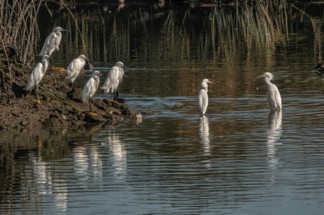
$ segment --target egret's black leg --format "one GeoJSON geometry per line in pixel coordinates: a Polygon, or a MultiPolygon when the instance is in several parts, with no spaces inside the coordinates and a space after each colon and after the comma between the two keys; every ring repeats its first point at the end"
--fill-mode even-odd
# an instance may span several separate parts
{"type": "Polygon", "coordinates": [[[116,101],[117,101],[116,94],[116,93],[118,91],[114,92],[113,96],[113,100],[116,101]]]}
{"type": "Polygon", "coordinates": [[[90,112],[92,112],[91,99],[90,97],[89,99],[89,108],[90,112]]]}
{"type": "Polygon", "coordinates": [[[35,89],[36,98],[36,100],[37,98],[36,103],[39,104],[41,103],[39,98],[38,91],[38,84],[35,89]]]}

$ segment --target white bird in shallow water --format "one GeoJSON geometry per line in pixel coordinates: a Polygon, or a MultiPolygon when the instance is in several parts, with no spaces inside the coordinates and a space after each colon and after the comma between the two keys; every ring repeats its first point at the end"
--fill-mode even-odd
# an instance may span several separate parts
{"type": "Polygon", "coordinates": [[[67,76],[65,78],[71,81],[72,85],[73,89],[74,88],[73,83],[80,73],[81,71],[84,67],[87,59],[85,55],[81,54],[75,59],[71,61],[66,70],[67,72],[67,76]]]}
{"type": "Polygon", "coordinates": [[[65,31],[67,31],[60,27],[55,27],[52,31],[47,37],[45,41],[41,51],[39,54],[41,56],[42,56],[46,55],[51,56],[51,55],[55,50],[57,51],[59,50],[59,46],[62,38],[62,33],[60,32],[65,31]]]}
{"type": "Polygon", "coordinates": [[[118,94],[117,90],[119,85],[122,81],[124,74],[124,65],[122,62],[118,61],[110,70],[107,74],[107,75],[106,79],[101,89],[103,89],[105,94],[112,94],[113,97],[114,95],[114,100],[118,101],[117,100],[118,98],[118,94]]]}
{"type": "Polygon", "coordinates": [[[92,108],[91,103],[92,98],[99,86],[100,80],[99,76],[100,72],[98,71],[94,71],[91,77],[87,82],[84,87],[82,91],[82,100],[84,103],[88,101],[89,105],[89,109],[91,113],[92,112],[92,108]]]}
{"type": "Polygon", "coordinates": [[[201,114],[201,115],[205,115],[206,111],[207,111],[208,103],[208,83],[212,83],[211,81],[207,79],[203,79],[202,84],[201,82],[202,88],[199,92],[198,98],[199,106],[201,114]]]}
{"type": "Polygon", "coordinates": [[[42,58],[41,62],[37,63],[32,72],[30,76],[29,80],[24,89],[27,91],[32,91],[35,87],[35,92],[37,100],[37,103],[40,104],[40,101],[38,95],[38,88],[39,84],[42,79],[44,75],[47,70],[49,63],[49,57],[48,55],[44,55],[42,58]]]}
{"type": "Polygon", "coordinates": [[[282,102],[280,93],[276,85],[272,84],[271,81],[272,79],[273,81],[273,76],[271,73],[267,72],[262,75],[257,77],[258,78],[259,78],[263,77],[267,86],[267,95],[268,101],[272,111],[278,111],[282,110],[282,102]]]}

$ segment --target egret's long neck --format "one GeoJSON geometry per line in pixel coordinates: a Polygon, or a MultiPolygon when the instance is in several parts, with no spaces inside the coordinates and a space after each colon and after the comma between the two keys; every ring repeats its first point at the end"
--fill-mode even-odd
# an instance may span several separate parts
{"type": "Polygon", "coordinates": [[[45,73],[48,67],[49,63],[49,61],[47,60],[45,60],[41,63],[43,63],[43,73],[45,73]]]}
{"type": "Polygon", "coordinates": [[[100,79],[98,75],[94,75],[94,77],[93,77],[95,81],[96,85],[96,87],[98,87],[100,82],[100,79]]]}
{"type": "Polygon", "coordinates": [[[273,85],[270,80],[269,78],[265,78],[265,81],[268,89],[273,85]]]}
{"type": "Polygon", "coordinates": [[[208,91],[208,87],[207,83],[203,83],[202,85],[202,89],[206,90],[206,93],[208,91]]]}

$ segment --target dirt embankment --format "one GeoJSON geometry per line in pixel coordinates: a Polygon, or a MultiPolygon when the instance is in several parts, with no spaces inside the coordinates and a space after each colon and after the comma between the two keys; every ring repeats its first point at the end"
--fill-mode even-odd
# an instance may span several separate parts
{"type": "Polygon", "coordinates": [[[37,105],[34,91],[28,93],[23,89],[27,82],[32,69],[25,69],[25,71],[12,73],[12,89],[16,98],[11,100],[9,104],[0,105],[0,130],[6,130],[30,128],[55,127],[65,127],[74,128],[89,123],[108,123],[113,124],[118,122],[123,118],[131,118],[133,115],[130,109],[126,105],[106,100],[100,100],[94,99],[92,109],[97,115],[89,114],[89,107],[87,103],[82,103],[81,98],[81,93],[82,89],[77,88],[73,92],[68,82],[63,78],[67,75],[65,71],[53,70],[49,69],[41,82],[39,90],[39,97],[42,103],[37,105]]]}

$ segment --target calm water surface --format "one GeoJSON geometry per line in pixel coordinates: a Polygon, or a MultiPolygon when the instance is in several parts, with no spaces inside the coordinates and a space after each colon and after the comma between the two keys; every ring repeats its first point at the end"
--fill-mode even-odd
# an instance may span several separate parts
{"type": "MultiPolygon", "coordinates": [[[[123,59],[128,68],[119,93],[134,112],[143,112],[143,119],[127,120],[117,125],[89,126],[76,131],[62,130],[24,131],[18,134],[1,133],[1,169],[0,208],[1,214],[322,214],[324,210],[324,151],[323,138],[324,126],[323,89],[324,79],[310,72],[319,57],[310,20],[289,19],[288,33],[285,45],[275,40],[276,47],[252,46],[250,51],[236,53],[237,49],[244,49],[245,42],[230,41],[234,47],[224,51],[219,40],[215,46],[218,53],[203,54],[205,45],[212,44],[209,38],[199,33],[187,35],[189,46],[180,46],[191,49],[189,58],[177,55],[162,56],[163,46],[173,52],[172,45],[177,46],[178,42],[156,42],[164,36],[170,36],[168,31],[149,27],[146,32],[142,32],[143,25],[154,25],[156,20],[164,18],[164,25],[174,29],[175,36],[167,39],[183,42],[182,36],[199,29],[199,25],[194,25],[189,30],[184,26],[178,28],[176,23],[184,21],[170,15],[183,10],[190,21],[198,21],[194,11],[205,12],[208,20],[213,20],[209,9],[189,9],[182,5],[182,9],[162,9],[152,18],[146,13],[148,21],[141,20],[141,27],[135,22],[129,26],[127,35],[141,30],[147,43],[142,43],[142,37],[137,37],[138,42],[130,42],[129,53],[112,56],[107,61],[101,53],[89,50],[89,54],[96,68],[103,72],[102,83],[108,70],[117,59],[123,59]],[[283,111],[271,113],[266,100],[264,82],[254,78],[266,71],[275,73],[275,82],[281,92],[283,101],[283,111]],[[210,102],[206,117],[200,117],[197,105],[197,96],[202,78],[209,78],[214,81],[209,90],[210,102]],[[203,39],[194,41],[195,37],[203,39]],[[144,50],[152,53],[146,55],[144,50]]],[[[57,63],[68,64],[73,53],[57,54],[57,63]]],[[[112,12],[119,24],[115,26],[118,33],[120,23],[129,24],[118,19],[120,13],[112,12]]],[[[80,87],[91,73],[87,71],[79,80],[80,87]]],[[[97,20],[98,14],[87,14],[87,20],[97,20]]],[[[97,31],[111,32],[111,26],[105,26],[97,31]]],[[[106,97],[99,90],[95,98],[100,99],[106,97]]],[[[107,43],[113,46],[109,41],[118,46],[117,40],[107,39],[107,43]]],[[[130,15],[134,16],[141,10],[136,7],[130,15]]],[[[314,20],[323,24],[323,16],[314,20]]],[[[102,48],[93,42],[93,50],[102,48]]],[[[231,8],[227,9],[227,15],[231,14],[231,8]]],[[[60,15],[54,23],[60,23],[60,15]]],[[[66,50],[68,45],[63,45],[61,49],[66,50]]],[[[202,18],[202,24],[207,20],[202,18]]]]}

